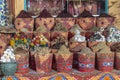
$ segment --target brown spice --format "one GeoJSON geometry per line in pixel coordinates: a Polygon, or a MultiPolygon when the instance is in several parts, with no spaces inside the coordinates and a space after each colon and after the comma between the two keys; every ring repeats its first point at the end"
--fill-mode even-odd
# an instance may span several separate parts
{"type": "Polygon", "coordinates": [[[58,13],[58,17],[63,17],[61,18],[69,17],[67,18],[72,17],[74,17],[68,12],[62,11],[59,15],[58,13]]]}
{"type": "Polygon", "coordinates": [[[81,50],[82,51],[77,54],[84,54],[82,53],[89,54],[93,53],[90,48],[86,47],[87,48],[84,48],[81,50]]]}
{"type": "Polygon", "coordinates": [[[89,11],[85,10],[77,17],[93,17],[91,13],[89,11]]]}
{"type": "Polygon", "coordinates": [[[15,18],[32,18],[31,15],[27,12],[23,10],[18,14],[19,15],[15,18]]]}
{"type": "Polygon", "coordinates": [[[39,14],[40,15],[36,18],[45,18],[52,17],[50,13],[45,9],[39,14]]]}

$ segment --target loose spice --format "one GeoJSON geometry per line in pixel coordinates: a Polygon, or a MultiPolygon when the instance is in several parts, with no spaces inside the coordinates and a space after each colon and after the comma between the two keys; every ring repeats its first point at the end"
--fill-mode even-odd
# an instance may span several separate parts
{"type": "Polygon", "coordinates": [[[104,48],[98,51],[98,53],[112,53],[109,47],[107,46],[104,47],[104,48]]]}
{"type": "Polygon", "coordinates": [[[27,12],[23,10],[22,10],[16,18],[32,18],[30,14],[27,12]]]}
{"type": "Polygon", "coordinates": [[[39,14],[38,18],[43,18],[52,17],[50,13],[45,9],[39,14]]]}
{"type": "Polygon", "coordinates": [[[37,32],[43,33],[44,32],[48,32],[48,29],[44,26],[39,26],[36,31],[37,32]]]}
{"type": "Polygon", "coordinates": [[[67,28],[65,28],[65,26],[61,23],[60,22],[56,22],[56,23],[53,29],[51,30],[54,31],[58,31],[67,32],[67,28]]]}
{"type": "Polygon", "coordinates": [[[67,18],[74,17],[68,12],[66,12],[65,10],[58,14],[58,17],[63,17],[61,18],[69,17],[67,18]]]}
{"type": "Polygon", "coordinates": [[[91,13],[89,11],[85,10],[77,17],[93,17],[91,13]]]}
{"type": "Polygon", "coordinates": [[[87,48],[83,48],[78,54],[81,54],[86,53],[84,54],[89,54],[93,53],[90,48],[86,47],[87,48]]]}
{"type": "Polygon", "coordinates": [[[50,49],[47,47],[42,47],[44,48],[39,48],[38,53],[40,55],[50,54],[50,49]]]}
{"type": "Polygon", "coordinates": [[[98,44],[93,46],[92,49],[95,50],[99,50],[105,48],[107,45],[105,43],[101,42],[99,43],[98,44]]]}
{"type": "Polygon", "coordinates": [[[70,52],[68,47],[67,49],[67,47],[63,45],[63,47],[62,45],[58,51],[58,54],[71,54],[71,52],[70,52]]]}
{"type": "Polygon", "coordinates": [[[116,52],[120,52],[120,42],[114,44],[110,47],[111,49],[111,51],[116,52]]]}
{"type": "Polygon", "coordinates": [[[81,28],[80,27],[78,24],[75,24],[70,30],[70,32],[75,33],[77,29],[78,30],[81,32],[85,32],[86,31],[81,28]]]}

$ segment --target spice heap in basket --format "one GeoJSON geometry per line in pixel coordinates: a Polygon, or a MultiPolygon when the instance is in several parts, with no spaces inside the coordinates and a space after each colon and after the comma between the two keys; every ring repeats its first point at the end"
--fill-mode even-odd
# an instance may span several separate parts
{"type": "Polygon", "coordinates": [[[98,70],[106,72],[112,71],[114,66],[114,52],[111,52],[110,48],[107,46],[105,46],[105,47],[97,52],[97,64],[98,70]]]}
{"type": "Polygon", "coordinates": [[[111,26],[107,28],[106,31],[107,32],[109,32],[105,34],[107,34],[107,44],[109,47],[113,44],[119,42],[120,42],[120,30],[113,26],[111,26]]]}
{"type": "Polygon", "coordinates": [[[89,49],[91,48],[85,47],[87,48],[83,48],[79,53],[78,51],[78,60],[79,68],[78,66],[79,70],[79,71],[84,72],[90,72],[94,71],[95,67],[95,54],[89,49]]]}
{"type": "Polygon", "coordinates": [[[18,63],[17,70],[16,72],[20,74],[23,74],[28,73],[29,69],[29,51],[21,47],[17,47],[15,50],[15,55],[17,63],[18,63]]]}
{"type": "Polygon", "coordinates": [[[88,47],[89,47],[94,51],[92,52],[96,52],[97,51],[92,49],[100,43],[102,44],[106,43],[106,40],[104,34],[103,36],[101,31],[98,31],[94,33],[88,40],[88,47]]]}
{"type": "Polygon", "coordinates": [[[82,48],[86,47],[86,39],[84,31],[77,25],[76,25],[72,28],[71,29],[69,32],[69,36],[72,35],[74,35],[70,38],[69,42],[69,45],[70,51],[76,52],[81,50],[82,48]]]}
{"type": "Polygon", "coordinates": [[[11,48],[13,47],[7,47],[9,48],[5,50],[3,56],[1,58],[1,62],[16,62],[14,52],[15,51],[11,48]]]}
{"type": "Polygon", "coordinates": [[[18,47],[22,47],[24,49],[28,50],[29,49],[29,45],[30,39],[29,39],[25,36],[23,32],[19,33],[16,33],[13,38],[11,38],[10,42],[10,46],[14,48],[12,49],[16,49],[18,47]]]}
{"type": "Polygon", "coordinates": [[[67,72],[72,70],[72,67],[73,55],[74,54],[69,51],[69,48],[68,48],[64,45],[62,46],[61,46],[57,53],[55,55],[56,63],[57,67],[57,71],[63,72],[67,72]]]}
{"type": "Polygon", "coordinates": [[[16,71],[17,67],[16,59],[15,58],[14,49],[13,51],[12,47],[8,47],[4,52],[3,56],[2,56],[0,61],[1,65],[0,67],[1,71],[4,76],[13,76],[16,71]]]}
{"type": "Polygon", "coordinates": [[[33,39],[31,42],[30,47],[31,50],[34,50],[38,47],[48,47],[49,41],[44,37],[46,36],[41,35],[39,36],[37,36],[34,38],[33,39]]]}
{"type": "Polygon", "coordinates": [[[50,49],[47,47],[41,47],[43,48],[39,48],[38,52],[37,50],[36,52],[35,56],[34,54],[35,58],[36,70],[41,73],[43,73],[50,72],[52,69],[52,61],[53,55],[54,54],[50,53],[50,49]]]}
{"type": "Polygon", "coordinates": [[[57,21],[54,27],[51,31],[51,44],[52,52],[55,53],[58,51],[58,48],[59,50],[62,45],[67,45],[68,47],[68,30],[67,29],[62,23],[58,22],[57,24],[57,21]]]}
{"type": "Polygon", "coordinates": [[[36,52],[40,50],[39,49],[46,47],[50,46],[49,45],[49,41],[45,36],[41,34],[42,35],[36,36],[34,37],[30,44],[30,68],[34,70],[36,70],[35,61],[35,54],[39,52],[36,52]]]}

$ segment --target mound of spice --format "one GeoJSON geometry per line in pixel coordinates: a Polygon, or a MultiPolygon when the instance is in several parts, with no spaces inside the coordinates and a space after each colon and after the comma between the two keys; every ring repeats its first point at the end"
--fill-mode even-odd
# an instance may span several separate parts
{"type": "Polygon", "coordinates": [[[97,52],[98,53],[112,53],[109,47],[107,46],[105,46],[105,47],[97,52]]]}
{"type": "Polygon", "coordinates": [[[77,24],[75,24],[69,31],[69,32],[76,33],[76,30],[79,30],[81,32],[85,32],[85,30],[84,30],[77,24]]]}
{"type": "Polygon", "coordinates": [[[111,46],[111,51],[116,52],[120,52],[120,42],[118,42],[114,44],[111,46]]]}
{"type": "Polygon", "coordinates": [[[61,48],[59,49],[57,54],[71,54],[71,52],[70,52],[68,47],[67,49],[67,47],[63,45],[64,46],[59,47],[61,48]]]}
{"type": "Polygon", "coordinates": [[[89,11],[85,10],[80,14],[79,15],[78,17],[93,17],[91,13],[89,11]]]}
{"type": "Polygon", "coordinates": [[[47,47],[45,47],[41,48],[43,47],[39,48],[39,50],[37,51],[39,55],[51,54],[50,53],[50,49],[47,47]]]}
{"type": "Polygon", "coordinates": [[[80,54],[84,54],[82,53],[89,54],[93,53],[90,48],[86,47],[87,48],[83,48],[80,52],[77,53],[80,54]]]}
{"type": "Polygon", "coordinates": [[[58,22],[57,22],[53,28],[52,31],[58,31],[67,32],[67,28],[65,28],[65,27],[62,23],[58,22]]]}
{"type": "Polygon", "coordinates": [[[30,14],[27,12],[23,10],[22,10],[16,18],[32,18],[30,14]]]}
{"type": "Polygon", "coordinates": [[[40,28],[39,26],[35,32],[38,33],[36,32],[42,33],[50,31],[44,26],[40,26],[40,28]]]}
{"type": "Polygon", "coordinates": [[[64,18],[69,17],[67,18],[74,17],[68,12],[66,12],[65,10],[63,11],[62,12],[58,14],[58,17],[64,18]]]}
{"type": "Polygon", "coordinates": [[[37,36],[34,38],[33,39],[31,42],[30,47],[31,50],[36,50],[38,46],[39,47],[48,47],[49,42],[47,38],[45,36],[41,35],[39,36],[37,36]]]}
{"type": "Polygon", "coordinates": [[[40,15],[36,18],[45,18],[52,17],[50,13],[45,9],[39,14],[40,15]]]}
{"type": "Polygon", "coordinates": [[[2,56],[0,61],[3,62],[16,62],[14,51],[12,47],[8,47],[4,52],[3,56],[2,56]]]}
{"type": "Polygon", "coordinates": [[[97,32],[93,35],[92,35],[88,41],[94,41],[101,42],[105,42],[105,36],[100,33],[102,32],[97,32]]]}
{"type": "Polygon", "coordinates": [[[120,42],[120,30],[116,29],[118,28],[112,27],[110,27],[105,30],[109,33],[107,33],[108,37],[107,38],[107,42],[120,42]]]}
{"type": "Polygon", "coordinates": [[[104,48],[108,46],[104,43],[101,42],[91,47],[91,49],[95,52],[99,51],[99,50],[104,48]]]}
{"type": "Polygon", "coordinates": [[[75,35],[71,38],[71,41],[74,42],[85,42],[86,40],[85,36],[80,35],[80,31],[76,29],[75,35]]]}
{"type": "Polygon", "coordinates": [[[23,32],[19,33],[15,33],[17,34],[10,40],[10,46],[14,48],[12,49],[17,49],[15,48],[20,47],[24,49],[29,49],[29,45],[30,39],[28,38],[27,37],[23,32]]]}

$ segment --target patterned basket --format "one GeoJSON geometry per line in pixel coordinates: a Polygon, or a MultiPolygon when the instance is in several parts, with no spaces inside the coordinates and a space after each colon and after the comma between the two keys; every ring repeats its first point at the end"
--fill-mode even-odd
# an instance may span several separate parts
{"type": "Polygon", "coordinates": [[[36,68],[37,72],[44,73],[50,72],[52,69],[52,64],[53,54],[47,54],[43,55],[35,54],[35,58],[36,68]]]}
{"type": "Polygon", "coordinates": [[[96,20],[89,11],[85,10],[80,14],[79,15],[77,19],[77,22],[83,30],[87,30],[87,31],[91,29],[92,29],[93,26],[95,26],[96,20]]]}
{"type": "Polygon", "coordinates": [[[32,18],[16,18],[15,21],[15,26],[18,31],[28,32],[32,32],[34,27],[34,19],[32,18]]]}
{"type": "Polygon", "coordinates": [[[28,73],[29,69],[29,51],[25,51],[25,52],[24,54],[21,50],[21,54],[20,52],[18,53],[16,52],[15,56],[18,64],[17,69],[17,71],[15,72],[22,74],[28,73]]]}
{"type": "Polygon", "coordinates": [[[108,72],[113,70],[114,64],[114,53],[97,53],[97,63],[98,67],[97,65],[98,69],[99,70],[104,72],[108,72]]]}
{"type": "Polygon", "coordinates": [[[94,71],[95,67],[95,54],[91,53],[92,54],[88,54],[82,53],[84,54],[78,54],[79,66],[79,71],[84,72],[90,72],[94,71]]]}
{"type": "Polygon", "coordinates": [[[73,54],[55,54],[56,64],[57,71],[62,72],[68,72],[72,70],[72,66],[73,58],[73,54]]]}
{"type": "Polygon", "coordinates": [[[105,28],[113,24],[114,20],[114,17],[111,16],[106,14],[101,14],[100,17],[97,18],[97,27],[104,27],[105,28]]]}
{"type": "Polygon", "coordinates": [[[47,28],[49,30],[51,30],[54,25],[55,21],[54,22],[54,18],[36,18],[35,23],[36,27],[35,25],[36,30],[41,26],[43,26],[47,28]]]}

